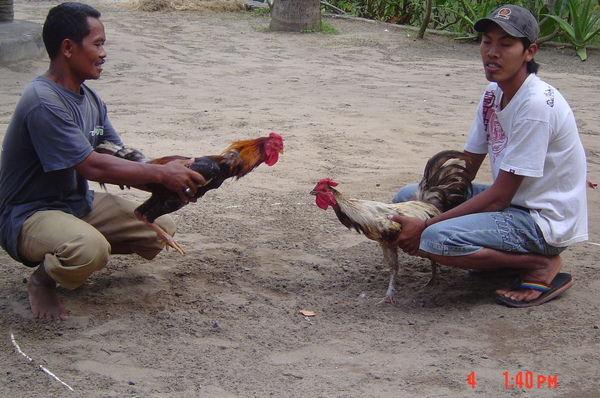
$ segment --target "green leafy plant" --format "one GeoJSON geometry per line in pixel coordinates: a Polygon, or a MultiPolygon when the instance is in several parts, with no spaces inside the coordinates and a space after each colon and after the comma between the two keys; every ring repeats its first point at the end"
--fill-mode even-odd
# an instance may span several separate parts
{"type": "Polygon", "coordinates": [[[474,24],[478,19],[486,17],[497,7],[496,1],[485,0],[485,1],[481,3],[461,0],[459,1],[461,8],[459,9],[446,7],[446,9],[455,14],[463,23],[463,30],[468,31],[467,36],[456,38],[459,39],[474,39],[478,37],[473,28],[474,24]]]}
{"type": "Polygon", "coordinates": [[[586,45],[596,36],[600,34],[600,28],[596,25],[600,18],[600,13],[595,12],[597,7],[593,6],[591,0],[585,0],[578,9],[576,0],[567,0],[568,20],[555,15],[547,14],[543,15],[550,18],[556,22],[564,33],[566,40],[575,47],[577,54],[584,62],[587,58],[587,54],[586,45]]]}

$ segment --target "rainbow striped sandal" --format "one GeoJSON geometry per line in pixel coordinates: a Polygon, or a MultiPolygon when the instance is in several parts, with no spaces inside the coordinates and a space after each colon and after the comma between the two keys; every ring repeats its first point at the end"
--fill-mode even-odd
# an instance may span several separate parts
{"type": "Polygon", "coordinates": [[[506,305],[510,307],[519,308],[525,308],[540,305],[549,301],[555,298],[571,287],[573,284],[573,280],[570,274],[566,273],[558,273],[549,285],[548,284],[532,281],[520,281],[517,288],[523,288],[537,290],[543,292],[540,296],[534,300],[528,301],[518,301],[508,298],[503,295],[497,295],[496,299],[498,303],[506,305]]]}

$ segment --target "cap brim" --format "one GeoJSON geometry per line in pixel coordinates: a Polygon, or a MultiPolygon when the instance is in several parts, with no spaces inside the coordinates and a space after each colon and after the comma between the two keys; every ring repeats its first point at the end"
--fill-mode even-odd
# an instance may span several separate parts
{"type": "Polygon", "coordinates": [[[512,26],[503,21],[489,18],[483,18],[476,21],[474,25],[474,29],[478,32],[484,33],[490,23],[495,23],[506,32],[510,35],[517,38],[526,37],[526,35],[520,32],[512,26]]]}

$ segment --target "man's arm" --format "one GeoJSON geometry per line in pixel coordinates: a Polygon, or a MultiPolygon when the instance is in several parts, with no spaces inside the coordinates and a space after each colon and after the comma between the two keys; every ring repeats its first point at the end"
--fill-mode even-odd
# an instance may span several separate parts
{"type": "Polygon", "coordinates": [[[110,155],[91,152],[89,156],[73,168],[86,179],[93,181],[118,185],[141,186],[151,183],[161,184],[167,188],[176,192],[182,192],[187,188],[191,189],[190,195],[195,194],[198,185],[204,185],[206,181],[202,175],[184,166],[191,163],[191,160],[176,160],[163,165],[133,162],[110,155]]]}
{"type": "MultiPolygon", "coordinates": [[[[470,214],[502,210],[509,206],[524,177],[510,173],[501,170],[497,178],[491,186],[487,189],[456,207],[446,212],[432,218],[426,221],[428,226],[441,221],[470,214]]],[[[396,245],[410,255],[415,255],[419,249],[420,239],[421,235],[425,228],[425,222],[419,218],[394,215],[387,217],[402,224],[402,231],[397,240],[391,244],[396,245]]]]}
{"type": "Polygon", "coordinates": [[[482,212],[499,211],[504,209],[510,205],[517,190],[525,177],[500,170],[498,176],[492,185],[487,189],[458,206],[431,219],[432,222],[429,224],[464,215],[482,212]]]}
{"type": "Polygon", "coordinates": [[[479,169],[487,154],[477,154],[464,150],[464,154],[468,156],[470,160],[467,165],[466,170],[469,176],[471,182],[474,180],[477,174],[479,169]]]}

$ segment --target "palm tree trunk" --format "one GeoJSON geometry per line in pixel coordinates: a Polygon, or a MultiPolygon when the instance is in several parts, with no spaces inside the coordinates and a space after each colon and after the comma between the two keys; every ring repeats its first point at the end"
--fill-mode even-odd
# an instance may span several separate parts
{"type": "Polygon", "coordinates": [[[311,31],[320,31],[321,14],[320,13],[320,0],[274,0],[271,12],[271,17],[270,30],[275,31],[290,31],[294,32],[311,31]]]}
{"type": "Polygon", "coordinates": [[[0,22],[10,22],[14,20],[14,15],[13,0],[0,0],[0,22]]]}

